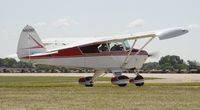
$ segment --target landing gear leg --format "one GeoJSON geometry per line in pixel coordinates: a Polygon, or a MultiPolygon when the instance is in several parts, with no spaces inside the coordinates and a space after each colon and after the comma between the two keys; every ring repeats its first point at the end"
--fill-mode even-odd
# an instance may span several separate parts
{"type": "Polygon", "coordinates": [[[79,79],[79,84],[81,85],[85,85],[87,87],[92,87],[94,82],[96,79],[98,77],[104,73],[106,71],[102,70],[95,70],[95,72],[93,76],[83,77],[79,79]]]}

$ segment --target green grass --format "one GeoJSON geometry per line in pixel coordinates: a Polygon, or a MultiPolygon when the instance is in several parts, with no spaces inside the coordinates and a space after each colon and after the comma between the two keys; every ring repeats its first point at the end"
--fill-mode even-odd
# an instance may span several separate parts
{"type": "MultiPolygon", "coordinates": [[[[81,86],[77,84],[78,77],[0,77],[0,110],[113,110],[175,110],[198,110],[200,107],[200,83],[187,83],[171,84],[167,84],[149,83],[142,87],[137,87],[131,84],[126,87],[120,87],[113,85],[110,83],[98,83],[93,87],[87,87],[81,86]]],[[[110,78],[100,78],[99,81],[110,81],[110,78]]]]}
{"type": "MultiPolygon", "coordinates": [[[[60,87],[72,85],[74,84],[72,83],[76,83],[77,85],[79,77],[46,77],[40,76],[42,77],[34,76],[0,76],[0,87],[60,87]]],[[[100,77],[98,78],[97,79],[97,83],[101,81],[103,81],[109,83],[110,83],[111,78],[109,77],[100,77]]],[[[147,78],[149,77],[145,78],[145,80],[150,80],[159,79],[157,78],[147,78]]]]}

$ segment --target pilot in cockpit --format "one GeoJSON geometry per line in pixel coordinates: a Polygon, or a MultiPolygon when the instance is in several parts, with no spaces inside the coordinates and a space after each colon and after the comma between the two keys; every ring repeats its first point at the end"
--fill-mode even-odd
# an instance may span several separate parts
{"type": "Polygon", "coordinates": [[[101,44],[101,46],[99,47],[99,51],[103,52],[104,51],[108,51],[108,47],[107,47],[106,43],[105,43],[101,44]]]}
{"type": "Polygon", "coordinates": [[[120,44],[115,44],[111,49],[111,51],[123,51],[123,46],[120,44]]]}

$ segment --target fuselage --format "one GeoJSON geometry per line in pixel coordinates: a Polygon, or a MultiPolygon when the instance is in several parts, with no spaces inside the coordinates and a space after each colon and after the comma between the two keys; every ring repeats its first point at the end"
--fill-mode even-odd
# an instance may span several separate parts
{"type": "MultiPolygon", "coordinates": [[[[126,59],[129,52],[129,49],[124,48],[126,47],[121,47],[121,49],[115,50],[111,47],[106,49],[107,50],[100,50],[102,45],[103,44],[92,44],[88,45],[85,45],[69,48],[57,50],[52,51],[45,54],[40,54],[32,56],[21,58],[21,60],[34,63],[41,64],[55,65],[69,67],[81,67],[100,69],[107,69],[120,67],[124,64],[125,60],[126,59]]],[[[148,54],[145,50],[140,51],[136,56],[135,54],[140,50],[136,49],[133,49],[131,53],[128,57],[129,61],[124,66],[125,69],[133,68],[133,67],[137,68],[141,68],[143,64],[146,60],[148,58],[148,54]]]]}

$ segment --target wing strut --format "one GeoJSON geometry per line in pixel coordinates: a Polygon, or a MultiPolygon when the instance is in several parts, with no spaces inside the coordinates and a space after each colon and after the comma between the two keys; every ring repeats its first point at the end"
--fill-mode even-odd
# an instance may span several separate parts
{"type": "Polygon", "coordinates": [[[131,48],[129,50],[127,57],[126,57],[122,66],[123,68],[123,65],[127,64],[127,61],[135,45],[137,41],[137,39],[135,39],[133,44],[131,48]]]}
{"type": "MultiPolygon", "coordinates": [[[[121,67],[123,68],[127,65],[125,64],[128,64],[130,60],[133,60],[128,57],[130,56],[135,45],[137,41],[137,39],[134,40],[136,41],[134,41],[132,46],[127,55],[121,67]]],[[[154,36],[152,36],[140,49],[132,56],[138,55],[147,45],[148,44],[156,37],[154,36]]]]}

